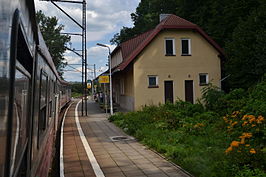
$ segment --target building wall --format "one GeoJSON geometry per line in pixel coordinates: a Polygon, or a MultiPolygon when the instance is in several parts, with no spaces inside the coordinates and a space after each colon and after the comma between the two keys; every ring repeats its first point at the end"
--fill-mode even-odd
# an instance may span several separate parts
{"type": "Polygon", "coordinates": [[[135,110],[140,109],[144,105],[156,105],[160,103],[165,103],[164,90],[164,81],[173,81],[173,90],[174,100],[180,99],[185,100],[185,80],[193,80],[194,84],[194,104],[197,99],[202,97],[201,92],[202,86],[199,86],[199,73],[208,73],[209,81],[215,85],[220,86],[221,73],[220,60],[218,56],[219,52],[199,34],[197,32],[180,30],[169,30],[167,31],[162,31],[142,52],[135,61],[134,66],[134,82],[135,110]],[[176,56],[165,56],[165,38],[175,38],[175,50],[176,56]],[[181,38],[187,38],[191,39],[191,56],[181,56],[181,38]],[[157,75],[159,88],[148,88],[148,75],[157,75]]]}
{"type": "Polygon", "coordinates": [[[120,51],[117,51],[113,56],[112,54],[111,60],[111,64],[112,68],[116,67],[118,65],[123,61],[121,49],[118,50],[120,51]]]}
{"type": "Polygon", "coordinates": [[[134,110],[134,88],[133,71],[133,67],[131,66],[123,72],[120,72],[114,75],[113,76],[114,95],[114,100],[123,108],[130,111],[134,110]]]}

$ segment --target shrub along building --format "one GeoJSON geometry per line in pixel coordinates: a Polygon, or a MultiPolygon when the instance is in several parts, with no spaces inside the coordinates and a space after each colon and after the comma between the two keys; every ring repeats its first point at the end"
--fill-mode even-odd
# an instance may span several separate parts
{"type": "Polygon", "coordinates": [[[117,46],[111,54],[112,67],[113,91],[114,101],[127,110],[137,110],[146,105],[154,105],[167,102],[173,102],[178,99],[195,103],[196,99],[201,97],[201,89],[210,82],[215,85],[220,87],[221,71],[221,59],[224,56],[223,51],[200,27],[186,20],[174,15],[167,15],[165,14],[160,16],[160,23],[153,29],[124,42],[117,46]]]}

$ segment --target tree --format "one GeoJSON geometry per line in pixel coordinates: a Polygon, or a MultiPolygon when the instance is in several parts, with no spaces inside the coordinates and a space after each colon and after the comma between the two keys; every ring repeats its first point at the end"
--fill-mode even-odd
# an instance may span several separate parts
{"type": "Polygon", "coordinates": [[[136,12],[131,14],[131,18],[134,24],[134,27],[130,28],[126,27],[123,27],[120,31],[120,33],[115,34],[113,38],[109,41],[113,44],[119,44],[139,34],[147,31],[155,27],[159,22],[159,14],[165,13],[166,14],[174,14],[177,9],[177,2],[179,2],[179,0],[170,0],[166,3],[165,4],[165,0],[142,0],[136,10],[136,12]]]}
{"type": "Polygon", "coordinates": [[[226,50],[229,56],[228,62],[226,64],[226,69],[227,73],[231,75],[229,81],[230,86],[234,88],[247,88],[257,83],[263,76],[266,72],[266,47],[265,43],[266,39],[266,6],[262,4],[259,8],[255,9],[250,16],[246,19],[242,19],[238,25],[234,30],[232,40],[226,44],[226,50]]]}
{"type": "Polygon", "coordinates": [[[64,29],[64,25],[58,24],[58,20],[55,16],[53,17],[46,17],[42,11],[38,11],[36,14],[37,21],[46,44],[51,55],[56,68],[60,76],[62,77],[63,73],[63,69],[66,65],[65,59],[64,57],[64,53],[66,50],[66,45],[70,40],[70,36],[60,34],[60,32],[64,29]]]}
{"type": "Polygon", "coordinates": [[[226,75],[231,75],[226,81],[226,87],[237,88],[247,88],[258,81],[262,77],[265,72],[266,65],[265,36],[266,35],[265,28],[266,18],[265,20],[266,4],[266,0],[182,0],[141,0],[141,1],[136,9],[136,12],[131,14],[131,18],[134,24],[133,28],[124,27],[115,35],[111,41],[114,44],[119,44],[127,40],[156,26],[159,22],[159,14],[166,13],[174,14],[194,23],[199,26],[223,48],[225,48],[225,52],[227,55],[225,65],[226,75]]]}

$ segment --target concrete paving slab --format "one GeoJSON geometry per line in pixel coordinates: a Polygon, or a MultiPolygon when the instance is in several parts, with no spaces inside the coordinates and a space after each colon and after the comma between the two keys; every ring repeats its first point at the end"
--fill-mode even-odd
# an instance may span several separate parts
{"type": "MultiPolygon", "coordinates": [[[[177,167],[135,140],[131,139],[127,141],[121,140],[115,141],[110,138],[117,136],[128,136],[119,128],[107,120],[108,115],[103,112],[96,103],[89,101],[88,104],[88,116],[81,116],[81,111],[78,112],[80,125],[85,137],[100,168],[106,177],[138,177],[145,176],[162,177],[167,176],[188,177],[189,175],[177,167]]],[[[67,114],[64,129],[64,156],[65,176],[79,177],[80,176],[95,176],[95,174],[85,149],[83,146],[75,121],[75,111],[76,103],[72,105],[67,114]]],[[[78,111],[82,108],[79,106],[78,111]]]]}

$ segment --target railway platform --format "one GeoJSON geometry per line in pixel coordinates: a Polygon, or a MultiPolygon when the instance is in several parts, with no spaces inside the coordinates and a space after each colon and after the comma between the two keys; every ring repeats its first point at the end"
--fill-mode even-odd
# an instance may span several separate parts
{"type": "Polygon", "coordinates": [[[187,177],[191,176],[188,174],[179,167],[169,162],[156,153],[150,150],[145,146],[139,143],[132,137],[128,136],[119,128],[107,120],[107,115],[99,108],[98,104],[92,101],[88,101],[88,116],[81,116],[81,105],[79,100],[75,100],[69,107],[65,114],[63,129],[61,129],[60,176],[71,177],[134,177],[187,177]]]}

